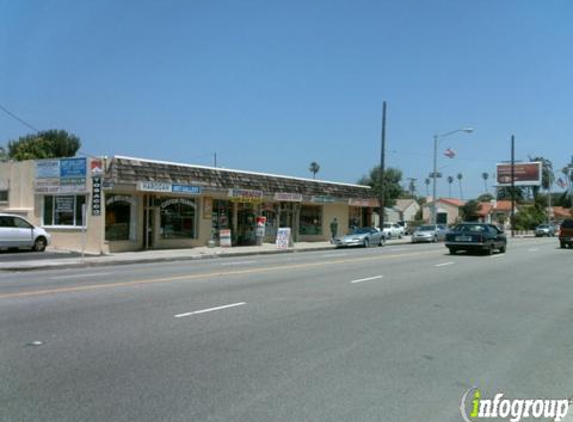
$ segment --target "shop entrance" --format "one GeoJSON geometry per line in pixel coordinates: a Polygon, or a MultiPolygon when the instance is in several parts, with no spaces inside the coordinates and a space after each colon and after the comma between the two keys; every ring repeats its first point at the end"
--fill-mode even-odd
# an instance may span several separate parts
{"type": "Polygon", "coordinates": [[[237,245],[241,246],[250,245],[256,245],[256,211],[254,208],[253,204],[243,203],[238,203],[237,206],[237,245]]]}

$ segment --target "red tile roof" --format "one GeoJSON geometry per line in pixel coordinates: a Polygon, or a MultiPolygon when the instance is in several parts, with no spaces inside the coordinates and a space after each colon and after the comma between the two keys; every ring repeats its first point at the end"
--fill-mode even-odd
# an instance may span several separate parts
{"type": "Polygon", "coordinates": [[[559,206],[554,206],[553,209],[554,216],[558,218],[568,218],[573,216],[572,211],[573,210],[569,209],[559,206]]]}
{"type": "Polygon", "coordinates": [[[511,201],[507,200],[499,200],[494,208],[494,211],[506,212],[510,212],[511,210],[511,201]]]}
{"type": "Polygon", "coordinates": [[[481,217],[485,217],[490,214],[493,208],[494,208],[492,203],[490,202],[482,202],[479,204],[480,206],[477,212],[477,215],[481,217]]]}

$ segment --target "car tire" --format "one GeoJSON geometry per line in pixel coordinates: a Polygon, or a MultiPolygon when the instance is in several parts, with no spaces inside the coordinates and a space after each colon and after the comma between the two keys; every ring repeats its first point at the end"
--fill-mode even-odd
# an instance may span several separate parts
{"type": "Polygon", "coordinates": [[[494,249],[493,245],[489,246],[486,250],[486,255],[490,256],[493,255],[494,249]]]}
{"type": "Polygon", "coordinates": [[[33,247],[33,250],[37,252],[41,252],[45,251],[47,244],[47,239],[41,236],[35,240],[33,247]]]}
{"type": "Polygon", "coordinates": [[[566,244],[564,242],[560,242],[560,248],[564,249],[565,247],[566,249],[566,244]]]}
{"type": "Polygon", "coordinates": [[[385,243],[385,239],[383,236],[380,240],[379,245],[381,247],[383,247],[385,243]]]}
{"type": "Polygon", "coordinates": [[[363,246],[366,248],[370,247],[369,246],[369,240],[367,237],[365,240],[364,238],[363,246]]]}
{"type": "Polygon", "coordinates": [[[504,246],[506,245],[502,246],[499,248],[499,252],[501,253],[505,253],[506,251],[506,246],[504,246]]]}
{"type": "Polygon", "coordinates": [[[451,247],[450,246],[449,251],[450,255],[455,255],[457,251],[455,248],[451,247]]]}

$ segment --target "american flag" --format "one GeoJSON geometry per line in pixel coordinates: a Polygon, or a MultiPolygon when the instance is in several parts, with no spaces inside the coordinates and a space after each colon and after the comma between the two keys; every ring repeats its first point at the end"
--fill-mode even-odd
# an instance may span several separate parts
{"type": "Polygon", "coordinates": [[[557,185],[561,188],[565,188],[566,186],[565,182],[561,179],[563,178],[559,178],[556,183],[557,183],[557,185]]]}
{"type": "Polygon", "coordinates": [[[456,153],[453,149],[449,148],[447,148],[444,153],[445,156],[451,159],[455,157],[456,153]]]}

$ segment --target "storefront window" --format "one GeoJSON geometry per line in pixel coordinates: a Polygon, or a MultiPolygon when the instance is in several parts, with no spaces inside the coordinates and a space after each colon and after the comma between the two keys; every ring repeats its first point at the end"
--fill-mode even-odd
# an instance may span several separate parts
{"type": "Polygon", "coordinates": [[[83,206],[86,204],[86,199],[85,195],[64,195],[50,196],[48,195],[44,197],[43,224],[47,226],[84,226],[82,211],[83,206]]]}
{"type": "Polygon", "coordinates": [[[277,232],[277,217],[276,206],[273,204],[264,204],[262,212],[262,216],[266,217],[265,234],[267,236],[276,236],[277,232]]]}
{"type": "Polygon", "coordinates": [[[196,238],[196,209],[197,207],[195,199],[179,198],[163,198],[160,203],[161,211],[161,231],[163,238],[167,239],[174,238],[196,238]]]}
{"type": "Polygon", "coordinates": [[[106,220],[105,233],[105,239],[108,241],[123,241],[133,239],[134,231],[133,225],[135,218],[135,201],[133,197],[126,195],[113,194],[111,195],[106,195],[106,205],[105,216],[106,220]]]}
{"type": "Polygon", "coordinates": [[[306,206],[302,205],[300,212],[300,229],[299,233],[302,235],[322,235],[322,207],[318,206],[306,206]]]}
{"type": "Polygon", "coordinates": [[[348,224],[349,228],[357,228],[362,226],[361,218],[362,214],[362,209],[358,207],[349,207],[349,220],[348,224]]]}

